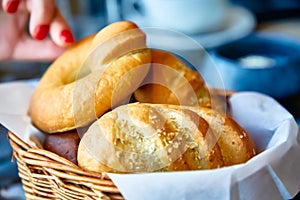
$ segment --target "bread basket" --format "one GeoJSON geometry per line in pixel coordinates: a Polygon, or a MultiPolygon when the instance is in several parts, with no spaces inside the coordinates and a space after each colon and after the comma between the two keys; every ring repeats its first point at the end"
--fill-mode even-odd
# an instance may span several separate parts
{"type": "Polygon", "coordinates": [[[289,199],[296,195],[300,188],[299,166],[300,162],[300,140],[297,124],[292,116],[274,100],[267,96],[256,93],[235,93],[229,99],[231,115],[251,133],[260,153],[247,163],[214,170],[202,170],[187,172],[174,172],[139,174],[127,174],[93,173],[86,171],[69,161],[51,152],[42,149],[36,144],[35,130],[28,126],[27,107],[34,85],[30,82],[12,82],[0,86],[0,92],[5,95],[0,100],[0,121],[9,131],[8,135],[13,151],[13,158],[17,160],[19,173],[25,192],[26,199],[127,199],[131,200],[140,199],[183,199],[189,197],[199,199],[289,199]],[[267,121],[268,116],[273,119],[267,121]]]}
{"type": "Polygon", "coordinates": [[[79,167],[71,162],[49,151],[38,148],[31,147],[20,139],[13,133],[9,130],[8,135],[13,151],[13,157],[17,160],[19,175],[21,179],[25,193],[26,199],[31,200],[62,199],[78,200],[87,199],[124,199],[117,188],[111,180],[105,173],[99,174],[88,172],[83,170],[79,167]]]}

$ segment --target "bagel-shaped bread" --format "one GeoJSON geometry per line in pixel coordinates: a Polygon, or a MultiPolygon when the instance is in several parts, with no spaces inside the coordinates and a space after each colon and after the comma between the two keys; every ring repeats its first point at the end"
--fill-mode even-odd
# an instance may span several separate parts
{"type": "Polygon", "coordinates": [[[134,103],[120,106],[105,114],[90,126],[80,142],[78,150],[78,165],[85,169],[96,172],[138,172],[161,171],[196,170],[205,169],[211,169],[245,162],[255,155],[255,145],[245,130],[241,127],[231,118],[217,113],[210,108],[173,105],[138,103],[134,103]]]}
{"type": "Polygon", "coordinates": [[[32,96],[29,108],[29,114],[34,125],[41,130],[48,133],[52,133],[63,132],[87,125],[107,111],[111,109],[113,103],[118,104],[134,92],[148,72],[151,59],[151,53],[146,44],[146,36],[134,23],[127,21],[123,21],[110,24],[101,30],[95,35],[89,36],[77,42],[69,48],[58,58],[49,67],[40,80],[32,96]]]}
{"type": "Polygon", "coordinates": [[[195,71],[190,68],[181,60],[171,53],[163,50],[151,50],[152,58],[150,70],[148,75],[147,80],[144,85],[137,90],[134,94],[135,99],[139,102],[146,103],[171,104],[177,105],[202,106],[210,106],[211,104],[210,94],[206,85],[203,79],[199,73],[195,71]]]}

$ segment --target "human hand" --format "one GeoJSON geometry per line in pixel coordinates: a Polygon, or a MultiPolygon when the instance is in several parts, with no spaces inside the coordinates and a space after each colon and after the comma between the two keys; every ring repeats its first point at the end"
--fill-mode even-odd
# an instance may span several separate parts
{"type": "Polygon", "coordinates": [[[0,61],[13,59],[18,60],[53,60],[63,52],[66,46],[70,45],[74,40],[70,27],[60,12],[54,0],[2,0],[2,5],[3,11],[0,10],[0,61]],[[47,37],[49,32],[50,37],[47,37]]]}

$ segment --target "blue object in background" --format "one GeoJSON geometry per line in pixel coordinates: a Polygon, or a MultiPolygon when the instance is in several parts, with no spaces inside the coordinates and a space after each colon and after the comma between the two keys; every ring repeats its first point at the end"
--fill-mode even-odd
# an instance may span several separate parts
{"type": "Polygon", "coordinates": [[[258,21],[259,22],[272,20],[279,19],[295,17],[300,17],[300,0],[262,0],[264,1],[258,0],[229,0],[233,3],[247,8],[253,12],[255,14],[258,21]]]}
{"type": "Polygon", "coordinates": [[[17,166],[16,161],[12,162],[12,149],[10,145],[9,141],[7,137],[7,131],[4,127],[0,125],[0,188],[3,187],[7,186],[15,182],[20,180],[19,175],[18,177],[17,166]]]}
{"type": "Polygon", "coordinates": [[[212,56],[218,70],[223,80],[225,88],[228,89],[238,91],[256,91],[267,94],[276,98],[283,98],[300,93],[300,45],[299,41],[288,38],[281,34],[275,34],[260,32],[256,32],[244,38],[221,46],[217,48],[212,52],[212,56]]]}

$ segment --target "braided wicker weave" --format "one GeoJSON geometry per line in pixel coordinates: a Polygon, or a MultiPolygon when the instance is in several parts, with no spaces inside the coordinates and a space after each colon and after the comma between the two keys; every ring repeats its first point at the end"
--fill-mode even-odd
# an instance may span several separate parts
{"type": "Polygon", "coordinates": [[[100,199],[124,199],[118,189],[107,175],[106,173],[93,173],[85,171],[71,162],[53,153],[45,150],[31,147],[18,138],[16,135],[9,131],[8,134],[13,151],[13,156],[17,159],[19,175],[21,179],[25,193],[26,199],[31,200],[38,200],[61,199],[65,200],[100,199]]]}

